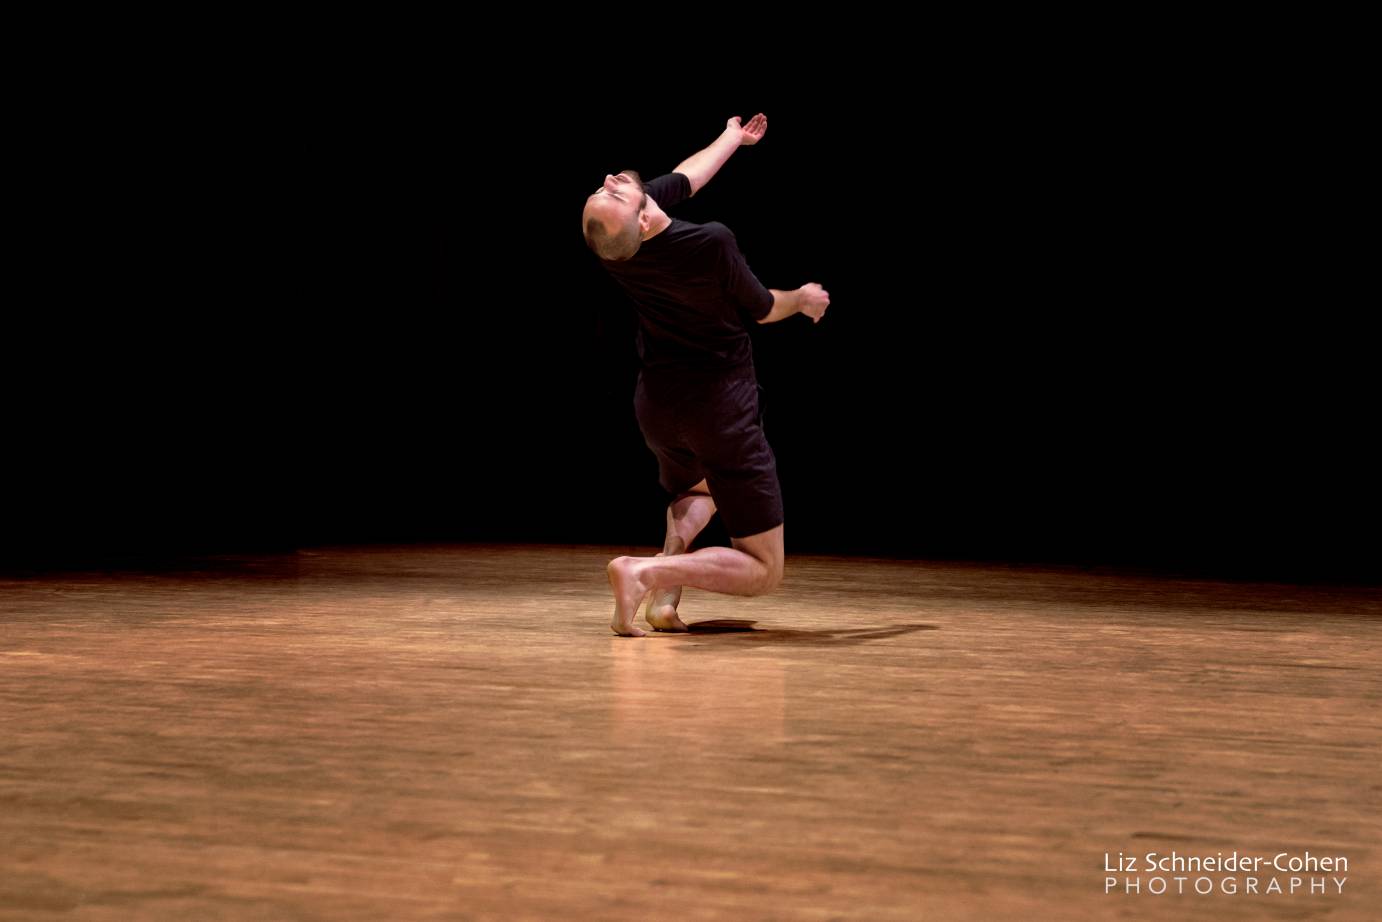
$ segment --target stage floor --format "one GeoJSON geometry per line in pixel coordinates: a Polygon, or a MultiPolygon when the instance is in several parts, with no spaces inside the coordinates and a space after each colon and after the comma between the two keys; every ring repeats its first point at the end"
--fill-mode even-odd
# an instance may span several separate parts
{"type": "Polygon", "coordinates": [[[0,920],[301,919],[808,920],[1375,919],[1382,897],[1382,601],[1374,589],[1206,581],[1119,571],[789,556],[786,583],[772,596],[741,600],[688,590],[681,610],[693,633],[613,637],[604,562],[644,548],[456,546],[318,549],[279,556],[209,558],[200,569],[47,575],[0,581],[0,920]],[[1144,871],[1145,855],[1265,857],[1256,873],[1144,871]],[[1348,860],[1348,870],[1274,870],[1306,854],[1348,860]]]}

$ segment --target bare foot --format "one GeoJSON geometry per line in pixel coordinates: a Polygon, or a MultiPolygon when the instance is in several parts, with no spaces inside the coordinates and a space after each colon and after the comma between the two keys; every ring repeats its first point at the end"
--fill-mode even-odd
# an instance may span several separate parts
{"type": "Polygon", "coordinates": [[[686,632],[690,629],[679,617],[676,607],[675,594],[664,591],[653,593],[645,612],[645,617],[650,626],[658,631],[669,632],[686,632]]]}
{"type": "Polygon", "coordinates": [[[636,637],[647,636],[645,632],[634,625],[634,620],[641,602],[649,590],[639,580],[637,574],[637,558],[627,557],[619,557],[607,564],[607,575],[615,598],[615,609],[610,628],[618,635],[636,637]]]}
{"type": "MultiPolygon", "coordinates": [[[[677,612],[677,607],[680,601],[681,593],[680,587],[652,591],[645,612],[645,617],[649,625],[658,631],[669,632],[686,632],[690,629],[682,622],[677,612]]],[[[673,555],[684,553],[686,549],[685,543],[679,536],[669,535],[664,547],[664,551],[656,556],[673,555]]]]}

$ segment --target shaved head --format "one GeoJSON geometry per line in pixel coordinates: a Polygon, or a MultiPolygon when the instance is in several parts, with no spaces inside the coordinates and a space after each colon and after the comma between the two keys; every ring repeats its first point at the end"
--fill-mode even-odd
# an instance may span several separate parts
{"type": "Polygon", "coordinates": [[[583,212],[583,230],[587,244],[602,259],[614,261],[626,260],[636,253],[642,241],[642,228],[640,218],[648,202],[641,178],[635,171],[624,171],[618,174],[606,175],[604,184],[587,198],[583,212]]]}

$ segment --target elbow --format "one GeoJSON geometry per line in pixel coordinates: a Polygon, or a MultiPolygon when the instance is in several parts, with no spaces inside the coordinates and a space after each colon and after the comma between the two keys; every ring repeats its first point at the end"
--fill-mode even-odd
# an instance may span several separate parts
{"type": "Polygon", "coordinates": [[[762,326],[771,323],[780,318],[781,314],[781,308],[786,294],[775,289],[767,289],[770,295],[772,300],[763,316],[755,321],[762,326]]]}

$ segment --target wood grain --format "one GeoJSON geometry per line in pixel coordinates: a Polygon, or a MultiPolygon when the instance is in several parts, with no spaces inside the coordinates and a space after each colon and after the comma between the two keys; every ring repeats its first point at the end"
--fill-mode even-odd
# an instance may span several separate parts
{"type": "Polygon", "coordinates": [[[787,583],[773,596],[744,600],[687,591],[682,609],[692,634],[613,638],[603,562],[632,548],[441,546],[321,549],[279,556],[210,558],[194,569],[34,576],[0,583],[0,919],[710,919],[1371,919],[1382,902],[1382,656],[1382,601],[1365,588],[1225,583],[1113,571],[789,556],[787,583]],[[1309,853],[1350,859],[1342,895],[1105,895],[1104,853],[1309,853]]]}

